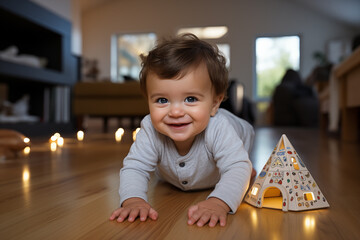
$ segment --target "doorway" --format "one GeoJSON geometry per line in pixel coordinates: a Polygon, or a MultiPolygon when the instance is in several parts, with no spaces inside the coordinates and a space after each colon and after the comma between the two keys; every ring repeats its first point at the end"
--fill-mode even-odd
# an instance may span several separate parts
{"type": "Polygon", "coordinates": [[[262,207],[276,209],[282,209],[283,205],[283,197],[281,192],[279,188],[275,187],[270,187],[266,189],[263,194],[263,202],[262,207]]]}

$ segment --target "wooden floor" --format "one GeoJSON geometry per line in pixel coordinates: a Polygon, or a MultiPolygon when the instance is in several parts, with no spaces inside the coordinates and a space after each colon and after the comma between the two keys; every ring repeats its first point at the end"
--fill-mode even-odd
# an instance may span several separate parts
{"type": "Polygon", "coordinates": [[[282,133],[286,134],[320,187],[331,206],[327,209],[298,212],[283,212],[279,210],[255,208],[243,202],[235,215],[229,215],[226,227],[215,226],[216,228],[188,226],[186,213],[189,206],[206,198],[210,190],[188,193],[182,192],[167,184],[160,182],[153,178],[150,185],[149,200],[159,214],[159,219],[154,221],[123,223],[112,222],[108,220],[110,214],[118,205],[119,198],[117,193],[119,182],[118,172],[131,143],[130,132],[126,135],[122,143],[115,143],[112,135],[90,134],[85,136],[85,142],[79,143],[73,138],[65,138],[65,145],[52,152],[47,141],[39,139],[33,140],[30,155],[21,154],[17,159],[0,160],[0,239],[146,239],[321,239],[360,239],[360,143],[341,143],[335,138],[329,138],[320,134],[317,130],[305,129],[277,129],[261,128],[256,130],[256,139],[254,149],[251,155],[255,169],[259,172],[266,162],[282,133]]]}

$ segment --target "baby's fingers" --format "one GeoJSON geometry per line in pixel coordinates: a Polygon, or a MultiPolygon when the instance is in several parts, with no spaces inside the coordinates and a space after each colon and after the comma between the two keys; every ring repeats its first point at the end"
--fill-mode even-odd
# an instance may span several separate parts
{"type": "Polygon", "coordinates": [[[140,214],[139,212],[140,217],[140,221],[146,221],[147,217],[149,216],[152,220],[156,220],[158,216],[158,213],[152,208],[149,209],[149,210],[145,208],[141,208],[143,209],[140,209],[140,214]]]}
{"type": "Polygon", "coordinates": [[[128,217],[128,221],[130,222],[134,222],[137,217],[139,216],[140,212],[140,210],[138,209],[132,209],[130,212],[129,216],[128,217]]]}
{"type": "Polygon", "coordinates": [[[122,210],[123,209],[119,208],[115,210],[111,215],[109,219],[110,220],[112,221],[113,220],[117,218],[120,214],[120,213],[122,210]]]}
{"type": "Polygon", "coordinates": [[[149,217],[153,220],[157,220],[158,217],[158,213],[152,208],[150,208],[149,213],[149,217]]]}
{"type": "Polygon", "coordinates": [[[188,211],[188,223],[189,225],[193,225],[196,221],[197,222],[201,215],[198,210],[199,210],[199,209],[198,205],[193,205],[195,206],[191,206],[188,211]]]}
{"type": "Polygon", "coordinates": [[[194,212],[198,210],[200,208],[196,205],[192,206],[191,206],[188,211],[188,218],[190,218],[194,213],[194,212]]]}
{"type": "Polygon", "coordinates": [[[197,226],[200,227],[204,226],[210,219],[211,215],[209,213],[205,212],[204,212],[199,219],[197,223],[197,226]]]}
{"type": "Polygon", "coordinates": [[[145,206],[145,207],[140,206],[139,208],[138,206],[132,207],[124,207],[116,209],[111,215],[109,219],[110,220],[117,220],[117,222],[121,222],[125,221],[126,218],[130,222],[134,222],[138,216],[140,219],[140,221],[145,221],[149,217],[153,220],[157,220],[158,216],[158,213],[152,208],[148,205],[150,207],[145,206]]]}
{"type": "Polygon", "coordinates": [[[210,227],[215,227],[217,223],[219,220],[218,216],[216,215],[212,215],[210,219],[209,226],[210,227]]]}
{"type": "Polygon", "coordinates": [[[140,217],[140,221],[145,221],[147,218],[149,214],[149,211],[147,209],[143,208],[144,209],[140,209],[140,215],[139,213],[140,217]]]}
{"type": "Polygon", "coordinates": [[[226,225],[226,215],[224,216],[220,216],[220,226],[222,226],[222,227],[226,225]]]}
{"type": "Polygon", "coordinates": [[[121,211],[117,219],[117,222],[122,222],[128,217],[130,210],[125,208],[121,208],[121,211]]]}

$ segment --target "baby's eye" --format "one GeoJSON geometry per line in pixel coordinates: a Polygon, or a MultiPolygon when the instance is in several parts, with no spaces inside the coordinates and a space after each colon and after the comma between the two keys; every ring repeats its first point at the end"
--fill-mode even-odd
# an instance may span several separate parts
{"type": "Polygon", "coordinates": [[[164,104],[168,103],[168,100],[165,98],[158,98],[156,101],[157,103],[164,104]]]}
{"type": "Polygon", "coordinates": [[[197,98],[195,97],[189,96],[191,97],[186,97],[185,102],[192,103],[197,101],[197,98]]]}

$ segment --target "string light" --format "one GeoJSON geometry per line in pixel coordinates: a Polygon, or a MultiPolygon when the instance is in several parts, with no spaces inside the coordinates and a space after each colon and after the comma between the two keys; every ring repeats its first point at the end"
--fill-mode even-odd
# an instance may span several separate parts
{"type": "Polygon", "coordinates": [[[83,141],[84,139],[84,132],[80,130],[80,131],[77,132],[77,137],[78,141],[83,141]]]}
{"type": "Polygon", "coordinates": [[[137,140],[136,139],[136,136],[137,134],[140,130],[140,128],[137,128],[137,129],[133,131],[133,141],[137,140]]]}
{"type": "Polygon", "coordinates": [[[51,136],[49,140],[50,144],[50,147],[51,151],[56,151],[57,147],[57,146],[62,147],[63,147],[64,143],[64,139],[59,133],[55,133],[55,134],[51,136]]]}
{"type": "Polygon", "coordinates": [[[51,142],[50,145],[50,149],[52,152],[56,151],[57,147],[57,143],[55,142],[51,142]]]}
{"type": "Polygon", "coordinates": [[[28,146],[24,148],[23,151],[25,155],[28,155],[30,152],[30,147],[28,146]]]}
{"type": "Polygon", "coordinates": [[[59,147],[63,147],[64,143],[64,138],[63,137],[59,137],[57,140],[57,144],[59,147]]]}
{"type": "Polygon", "coordinates": [[[119,128],[115,133],[115,140],[118,142],[120,142],[122,138],[122,137],[124,134],[124,129],[123,128],[119,128]]]}

